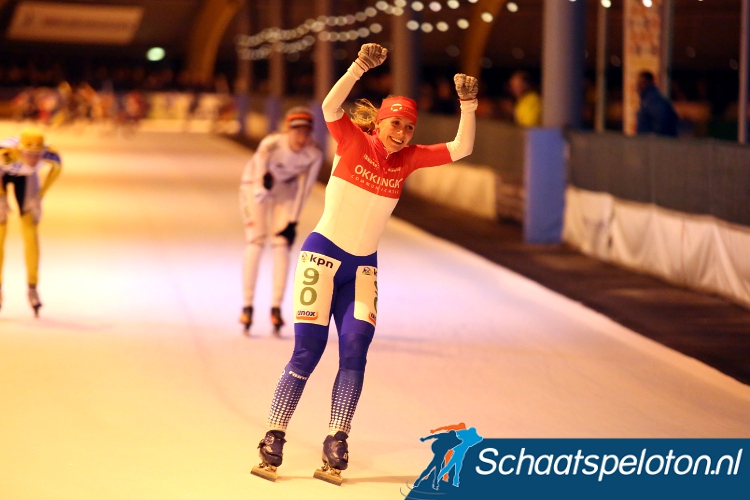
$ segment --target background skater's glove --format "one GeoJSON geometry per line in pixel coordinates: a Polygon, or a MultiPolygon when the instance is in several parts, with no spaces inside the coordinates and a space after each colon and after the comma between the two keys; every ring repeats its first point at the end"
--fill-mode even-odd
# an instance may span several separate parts
{"type": "Polygon", "coordinates": [[[274,179],[273,175],[269,172],[267,172],[263,177],[263,187],[267,190],[271,190],[273,187],[274,183],[274,179]]]}
{"type": "Polygon", "coordinates": [[[296,230],[297,222],[289,222],[284,230],[276,234],[276,236],[281,236],[287,239],[290,247],[292,246],[296,237],[296,230]]]}
{"type": "Polygon", "coordinates": [[[261,186],[256,186],[253,190],[252,196],[254,202],[259,204],[265,202],[270,196],[270,191],[261,186]]]}
{"type": "Polygon", "coordinates": [[[362,45],[358,55],[359,60],[367,66],[362,69],[366,70],[371,69],[380,65],[385,61],[387,54],[387,49],[375,43],[368,43],[362,45]]]}
{"type": "Polygon", "coordinates": [[[0,165],[9,165],[19,160],[20,158],[20,152],[15,148],[2,148],[0,151],[0,165]]]}
{"type": "Polygon", "coordinates": [[[454,76],[454,83],[460,100],[471,100],[476,99],[478,91],[478,80],[474,77],[459,73],[454,76]]]}

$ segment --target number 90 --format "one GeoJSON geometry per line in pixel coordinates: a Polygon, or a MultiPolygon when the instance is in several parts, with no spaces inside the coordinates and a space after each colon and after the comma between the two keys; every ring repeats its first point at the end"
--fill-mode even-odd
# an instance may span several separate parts
{"type": "Polygon", "coordinates": [[[320,275],[319,271],[314,268],[308,268],[304,270],[303,275],[307,279],[303,280],[303,285],[307,285],[300,291],[300,300],[301,304],[308,306],[314,303],[317,299],[317,293],[313,286],[319,281],[320,275]],[[310,297],[306,299],[306,295],[310,297]]]}

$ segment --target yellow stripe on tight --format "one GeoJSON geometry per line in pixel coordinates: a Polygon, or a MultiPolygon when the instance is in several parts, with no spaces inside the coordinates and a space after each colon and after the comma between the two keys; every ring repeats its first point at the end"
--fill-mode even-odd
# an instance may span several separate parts
{"type": "Polygon", "coordinates": [[[4,224],[0,224],[0,286],[2,283],[2,273],[4,258],[4,247],[7,230],[7,223],[2,223],[4,224]]]}
{"type": "Polygon", "coordinates": [[[32,213],[29,212],[21,216],[21,226],[24,245],[24,250],[27,273],[28,285],[36,285],[38,281],[39,255],[40,255],[37,229],[37,225],[34,222],[32,213]]]}
{"type": "Polygon", "coordinates": [[[49,165],[49,170],[45,179],[42,185],[38,194],[38,195],[41,200],[47,191],[60,174],[62,169],[60,163],[51,160],[47,160],[47,164],[49,165]]]}

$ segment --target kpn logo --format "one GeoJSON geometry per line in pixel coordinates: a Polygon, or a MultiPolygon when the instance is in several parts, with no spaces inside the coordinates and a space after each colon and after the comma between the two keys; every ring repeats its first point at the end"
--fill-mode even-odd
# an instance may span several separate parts
{"type": "Polygon", "coordinates": [[[467,427],[465,423],[453,424],[430,430],[430,434],[419,439],[423,442],[432,441],[431,446],[433,457],[430,462],[417,478],[405,498],[413,500],[432,499],[438,496],[446,496],[460,488],[461,473],[468,450],[481,442],[484,438],[480,436],[475,427],[467,427]]]}

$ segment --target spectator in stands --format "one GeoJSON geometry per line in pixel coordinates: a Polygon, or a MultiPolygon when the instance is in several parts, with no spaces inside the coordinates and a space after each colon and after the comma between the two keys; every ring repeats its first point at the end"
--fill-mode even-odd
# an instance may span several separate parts
{"type": "Polygon", "coordinates": [[[514,120],[519,125],[527,127],[541,126],[542,101],[539,93],[534,89],[528,72],[524,71],[516,71],[511,77],[509,81],[509,90],[516,100],[514,111],[514,120]]]}
{"type": "Polygon", "coordinates": [[[670,101],[661,94],[654,82],[654,75],[648,71],[642,71],[639,75],[637,82],[637,88],[640,98],[640,107],[637,113],[637,134],[644,134],[652,133],[665,136],[677,137],[678,133],[678,117],[670,101]]]}

